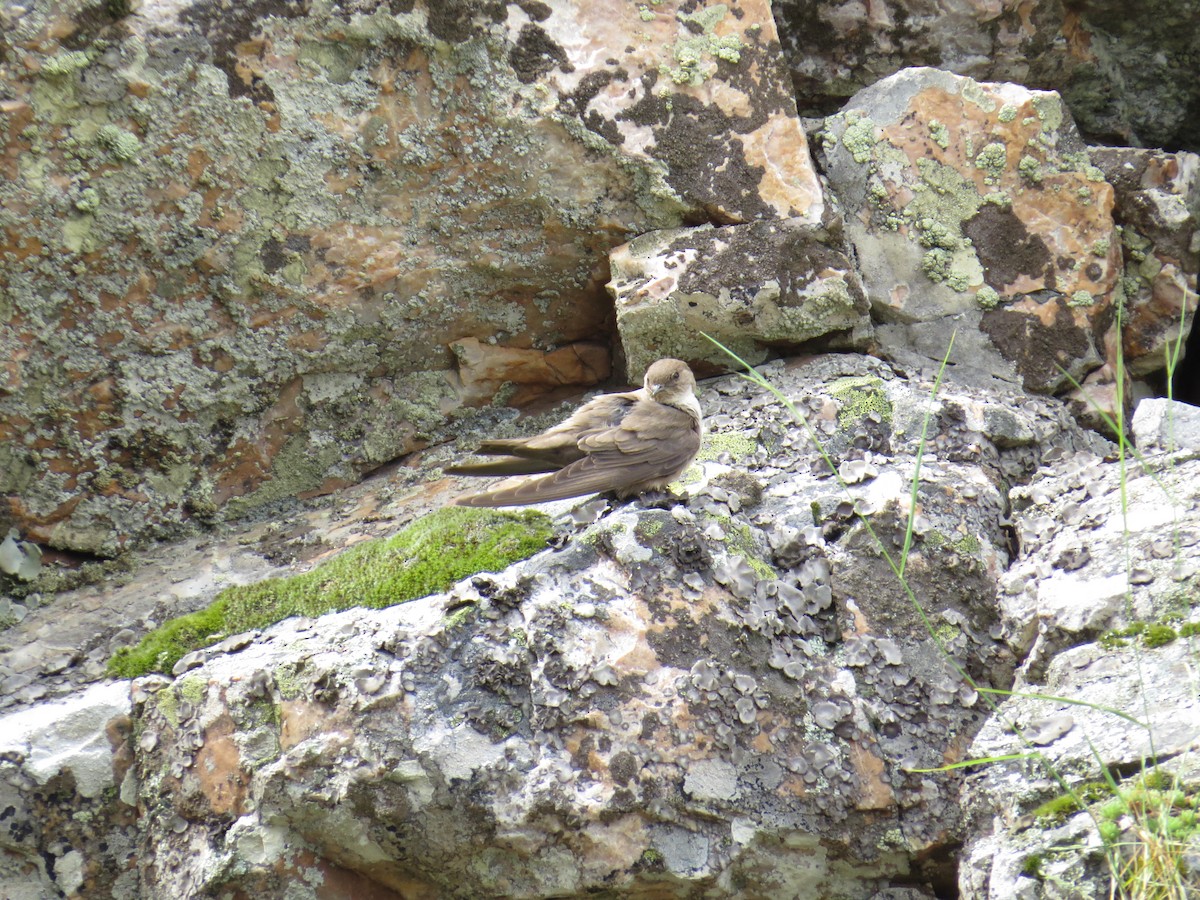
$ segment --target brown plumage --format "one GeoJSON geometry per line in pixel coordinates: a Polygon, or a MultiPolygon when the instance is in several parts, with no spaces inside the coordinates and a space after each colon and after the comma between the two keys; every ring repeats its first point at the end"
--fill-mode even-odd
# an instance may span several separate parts
{"type": "Polygon", "coordinates": [[[588,402],[562,423],[533,438],[484,441],[477,452],[502,459],[447,468],[447,474],[490,476],[513,475],[539,475],[514,486],[457,498],[456,505],[495,507],[545,502],[600,492],[615,492],[621,499],[665,487],[685,470],[701,447],[702,413],[695,395],[695,378],[686,364],[676,359],[661,359],[648,368],[642,389],[630,392],[601,395],[588,402]]]}

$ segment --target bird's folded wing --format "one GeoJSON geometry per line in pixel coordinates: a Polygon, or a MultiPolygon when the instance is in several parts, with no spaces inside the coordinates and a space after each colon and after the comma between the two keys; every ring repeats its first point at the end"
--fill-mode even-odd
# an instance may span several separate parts
{"type": "Polygon", "coordinates": [[[514,487],[458,499],[460,505],[499,506],[543,502],[611,490],[621,491],[637,487],[641,484],[675,476],[693,459],[700,446],[699,424],[687,413],[664,405],[643,403],[633,407],[618,426],[591,435],[580,441],[580,448],[586,451],[587,456],[553,473],[514,487]]]}
{"type": "MultiPolygon", "coordinates": [[[[481,455],[507,455],[554,463],[553,468],[559,468],[582,458],[584,454],[577,445],[581,439],[618,426],[636,402],[630,394],[612,394],[596,397],[563,422],[540,435],[529,438],[511,439],[495,439],[483,441],[476,452],[481,455]]],[[[529,469],[529,473],[549,471],[553,469],[529,469]]],[[[458,474],[477,474],[471,471],[458,474]]]]}

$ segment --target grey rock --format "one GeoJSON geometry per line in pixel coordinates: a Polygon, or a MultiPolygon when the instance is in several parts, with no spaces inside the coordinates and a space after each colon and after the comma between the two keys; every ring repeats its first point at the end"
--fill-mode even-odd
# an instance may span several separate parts
{"type": "Polygon", "coordinates": [[[1200,450],[1200,408],[1187,404],[1162,398],[1148,398],[1139,402],[1135,410],[1131,424],[1135,445],[1142,454],[1171,453],[1182,450],[1200,450]]]}

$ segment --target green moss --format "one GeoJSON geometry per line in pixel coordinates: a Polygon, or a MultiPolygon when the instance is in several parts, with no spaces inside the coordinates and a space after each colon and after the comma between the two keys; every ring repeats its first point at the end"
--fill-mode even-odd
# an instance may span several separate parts
{"type": "Polygon", "coordinates": [[[1181,626],[1178,630],[1179,637],[1187,638],[1200,635],[1200,623],[1194,622],[1189,622],[1181,626]]]}
{"type": "Polygon", "coordinates": [[[1039,853],[1029,854],[1022,862],[1021,873],[1026,876],[1040,880],[1042,877],[1041,868],[1045,860],[1044,854],[1039,853]]]}
{"type": "Polygon", "coordinates": [[[1171,643],[1177,639],[1178,634],[1174,629],[1167,625],[1161,624],[1155,624],[1147,627],[1142,637],[1144,645],[1151,649],[1164,646],[1171,643]]]}
{"type": "Polygon", "coordinates": [[[108,672],[115,677],[132,678],[153,671],[168,672],[181,657],[191,650],[212,643],[215,636],[224,634],[225,601],[219,598],[208,608],[171,620],[148,634],[136,647],[118,649],[109,661],[108,672]]]}
{"type": "Polygon", "coordinates": [[[872,376],[859,376],[840,379],[830,385],[831,395],[840,402],[838,414],[839,427],[846,429],[872,413],[877,413],[884,422],[892,421],[893,407],[882,386],[882,380],[872,376]]]}
{"type": "Polygon", "coordinates": [[[1111,796],[1111,788],[1106,781],[1095,781],[1082,784],[1070,793],[1056,797],[1042,804],[1033,811],[1033,815],[1043,827],[1057,825],[1092,802],[1111,796]]]}
{"type": "Polygon", "coordinates": [[[211,644],[221,636],[267,626],[293,615],[317,616],[327,612],[359,606],[381,608],[437,592],[476,572],[496,572],[543,549],[552,531],[549,518],[535,511],[518,514],[455,507],[443,509],[417,520],[391,538],[370,541],[351,548],[309,572],[288,578],[274,578],[253,584],[227,588],[207,609],[169,621],[145,637],[137,647],[118,650],[109,663],[109,673],[119,677],[132,677],[152,671],[168,672],[178,659],[191,650],[211,644]]]}

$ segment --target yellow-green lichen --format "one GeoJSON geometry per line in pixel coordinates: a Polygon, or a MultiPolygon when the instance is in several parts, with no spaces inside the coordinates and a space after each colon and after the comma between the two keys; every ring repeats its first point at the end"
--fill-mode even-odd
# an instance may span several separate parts
{"type": "Polygon", "coordinates": [[[100,205],[100,194],[95,188],[89,187],[81,191],[80,195],[75,201],[75,206],[79,211],[87,213],[93,213],[97,211],[100,205]]]}
{"type": "Polygon", "coordinates": [[[1054,95],[1047,94],[1034,95],[1032,102],[1036,113],[1041,123],[1041,130],[1043,135],[1060,130],[1063,120],[1063,106],[1054,95]]]}
{"type": "Polygon", "coordinates": [[[999,121],[1006,123],[1011,122],[1016,118],[1017,112],[1017,107],[1011,104],[1006,104],[1000,108],[998,115],[999,121]]]}
{"type": "Polygon", "coordinates": [[[309,572],[288,578],[274,578],[253,584],[226,588],[207,609],[169,621],[145,637],[136,647],[119,649],[109,662],[109,673],[119,677],[133,677],[151,671],[169,671],[177,660],[191,650],[212,644],[223,636],[263,627],[293,615],[315,616],[356,606],[382,608],[439,591],[476,572],[496,572],[543,549],[551,533],[550,519],[536,511],[518,514],[463,508],[445,508],[417,520],[391,538],[370,541],[351,548],[309,572]]]}
{"type": "Polygon", "coordinates": [[[969,534],[963,535],[957,539],[953,540],[939,531],[930,531],[923,539],[924,544],[932,549],[947,547],[962,556],[977,556],[982,548],[982,544],[976,536],[969,534]]]}
{"type": "Polygon", "coordinates": [[[293,700],[299,698],[304,693],[304,683],[299,673],[303,667],[303,662],[286,662],[275,668],[273,675],[275,686],[283,700],[293,700]]]}
{"type": "Polygon", "coordinates": [[[980,307],[986,310],[995,309],[999,303],[1000,298],[998,292],[990,286],[985,284],[978,289],[975,294],[975,298],[980,307]]]}
{"type": "Polygon", "coordinates": [[[130,161],[136,159],[141,149],[141,142],[135,135],[112,124],[106,124],[99,129],[96,134],[96,139],[110,154],[114,158],[121,161],[130,161]]]}
{"type": "Polygon", "coordinates": [[[687,35],[677,39],[671,53],[677,65],[664,71],[675,84],[699,86],[712,74],[712,66],[705,67],[704,63],[716,59],[736,64],[740,61],[743,45],[739,34],[735,32],[724,35],[714,34],[714,27],[725,18],[729,8],[722,3],[691,13],[678,13],[677,18],[683,25],[699,27],[700,33],[687,35]]]}
{"type": "Polygon", "coordinates": [[[1075,307],[1089,307],[1094,304],[1095,299],[1092,293],[1085,290],[1080,290],[1073,293],[1067,302],[1068,306],[1075,307]]]}
{"type": "Polygon", "coordinates": [[[197,675],[189,675],[179,680],[178,685],[179,696],[194,706],[198,705],[204,698],[207,686],[207,680],[197,675]]]}
{"type": "Polygon", "coordinates": [[[90,64],[92,55],[84,51],[68,51],[47,59],[42,65],[39,74],[45,77],[59,77],[71,74],[84,68],[90,64]]]}
{"type": "Polygon", "coordinates": [[[923,255],[921,266],[923,272],[930,281],[940,283],[946,280],[950,273],[950,268],[953,258],[952,253],[942,248],[933,248],[923,255]]]}
{"type": "Polygon", "coordinates": [[[1108,239],[1099,239],[1092,245],[1091,252],[1094,255],[1098,257],[1106,257],[1110,248],[1110,243],[1108,239]]]}
{"type": "Polygon", "coordinates": [[[990,113],[996,109],[997,104],[978,82],[968,80],[963,86],[961,92],[963,99],[990,113]]]}
{"type": "Polygon", "coordinates": [[[1023,155],[1019,161],[1018,166],[1018,174],[1029,183],[1034,185],[1039,184],[1043,181],[1043,176],[1040,165],[1035,157],[1027,155],[1023,155]]]}
{"type": "Polygon", "coordinates": [[[179,702],[176,693],[169,685],[159,690],[155,697],[155,704],[159,712],[173,728],[179,726],[179,716],[178,712],[179,702]]]}
{"type": "Polygon", "coordinates": [[[975,158],[975,166],[985,172],[985,183],[992,184],[997,182],[1007,163],[1007,149],[1003,143],[993,142],[986,145],[975,158]]]}
{"type": "Polygon", "coordinates": [[[729,516],[715,516],[714,519],[720,524],[725,536],[723,542],[727,550],[741,557],[751,568],[759,579],[770,580],[778,577],[778,572],[764,560],[758,556],[758,549],[749,526],[741,522],[736,522],[729,516]]]}
{"type": "Polygon", "coordinates": [[[928,124],[928,126],[932,140],[939,146],[944,149],[948,148],[949,144],[949,134],[948,129],[940,120],[932,119],[928,124]]]}
{"type": "Polygon", "coordinates": [[[727,453],[735,460],[740,460],[754,453],[759,445],[756,440],[741,432],[713,432],[706,435],[701,448],[696,457],[696,462],[715,461],[722,454],[727,453]]]}
{"type": "Polygon", "coordinates": [[[856,376],[837,380],[830,385],[830,392],[839,403],[838,420],[841,428],[849,428],[867,416],[875,413],[884,422],[892,421],[893,407],[884,390],[882,380],[873,376],[856,376]]]}
{"type": "Polygon", "coordinates": [[[872,149],[875,145],[875,125],[869,117],[856,118],[852,123],[848,114],[847,119],[848,124],[841,137],[841,142],[851,154],[855,162],[860,164],[870,162],[872,149]]]}

